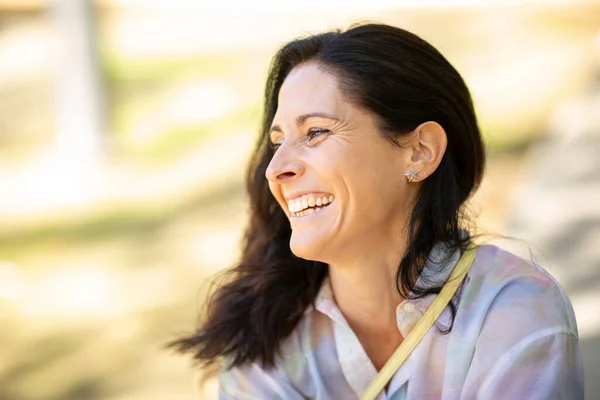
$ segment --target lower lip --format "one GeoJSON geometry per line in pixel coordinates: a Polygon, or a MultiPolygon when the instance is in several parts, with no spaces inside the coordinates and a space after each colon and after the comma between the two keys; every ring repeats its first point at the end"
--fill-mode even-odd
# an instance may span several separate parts
{"type": "Polygon", "coordinates": [[[303,216],[297,216],[294,214],[290,213],[290,216],[292,220],[307,220],[316,217],[320,216],[332,203],[330,203],[324,207],[322,207],[320,211],[314,212],[311,214],[303,216]]]}

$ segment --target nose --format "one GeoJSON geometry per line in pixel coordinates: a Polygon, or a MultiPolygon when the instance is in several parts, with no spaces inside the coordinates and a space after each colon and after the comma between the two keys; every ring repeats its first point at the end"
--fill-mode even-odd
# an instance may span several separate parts
{"type": "Polygon", "coordinates": [[[290,147],[284,143],[279,148],[275,153],[268,166],[267,167],[265,175],[268,180],[273,183],[283,183],[301,175],[304,174],[305,167],[301,160],[299,160],[290,147]]]}

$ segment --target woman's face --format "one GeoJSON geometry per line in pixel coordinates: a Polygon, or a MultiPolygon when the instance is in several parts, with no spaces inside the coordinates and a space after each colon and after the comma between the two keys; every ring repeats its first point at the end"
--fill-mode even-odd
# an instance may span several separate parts
{"type": "Polygon", "coordinates": [[[266,171],[271,192],[289,218],[292,230],[290,246],[295,256],[327,263],[356,259],[356,255],[381,249],[401,239],[411,198],[415,193],[403,175],[407,171],[406,164],[411,156],[409,148],[395,146],[379,133],[374,115],[348,102],[339,90],[337,80],[334,76],[309,63],[297,67],[288,75],[279,92],[278,104],[269,139],[278,147],[266,171]]]}

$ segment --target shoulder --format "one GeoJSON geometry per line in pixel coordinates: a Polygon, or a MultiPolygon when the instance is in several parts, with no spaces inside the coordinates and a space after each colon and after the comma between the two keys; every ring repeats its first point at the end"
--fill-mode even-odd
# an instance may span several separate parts
{"type": "Polygon", "coordinates": [[[289,336],[280,342],[273,366],[269,367],[263,365],[257,361],[229,368],[229,363],[224,361],[219,376],[220,399],[234,399],[243,398],[262,399],[283,398],[293,400],[300,400],[306,397],[301,393],[314,391],[313,384],[307,377],[310,373],[308,363],[308,358],[306,353],[310,351],[310,339],[306,334],[314,325],[313,318],[315,314],[311,311],[307,311],[299,323],[289,336]]]}
{"type": "Polygon", "coordinates": [[[486,329],[504,331],[509,326],[514,333],[523,335],[546,332],[566,333],[577,337],[577,328],[574,313],[569,299],[561,287],[545,268],[492,245],[484,245],[479,248],[476,258],[469,272],[461,302],[461,308],[468,307],[472,312],[472,316],[482,324],[481,329],[486,329]]]}
{"type": "Polygon", "coordinates": [[[224,361],[218,378],[219,390],[219,399],[270,399],[277,398],[295,400],[302,400],[303,398],[293,385],[283,368],[279,364],[272,367],[265,367],[258,362],[248,363],[230,368],[228,366],[228,362],[224,361]]]}
{"type": "Polygon", "coordinates": [[[481,246],[465,281],[457,313],[457,319],[452,331],[456,340],[457,353],[468,355],[468,374],[465,379],[463,393],[468,393],[467,398],[515,398],[527,394],[528,398],[583,398],[582,365],[575,317],[569,300],[563,290],[547,270],[531,261],[519,257],[495,246],[481,246]]]}

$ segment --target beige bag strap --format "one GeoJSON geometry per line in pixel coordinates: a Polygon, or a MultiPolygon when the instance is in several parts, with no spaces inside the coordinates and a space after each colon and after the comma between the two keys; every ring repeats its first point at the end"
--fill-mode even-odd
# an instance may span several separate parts
{"type": "Polygon", "coordinates": [[[477,251],[477,247],[465,251],[454,269],[450,277],[433,302],[416,324],[412,331],[410,332],[365,391],[360,400],[375,400],[395,373],[439,317],[453,296],[466,275],[475,258],[477,251]]]}

